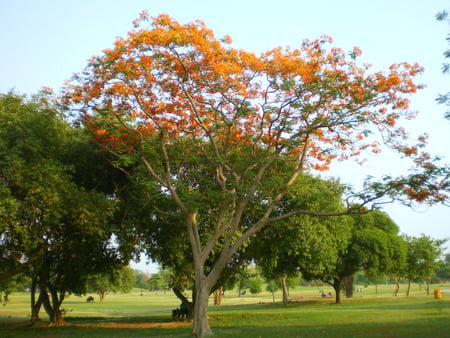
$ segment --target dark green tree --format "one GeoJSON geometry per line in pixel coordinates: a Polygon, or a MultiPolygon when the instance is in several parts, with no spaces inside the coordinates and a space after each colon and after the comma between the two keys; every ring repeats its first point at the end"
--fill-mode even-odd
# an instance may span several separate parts
{"type": "MultiPolygon", "coordinates": [[[[0,191],[3,217],[0,222],[0,281],[21,272],[26,273],[31,279],[31,296],[32,320],[37,319],[42,304],[48,315],[52,325],[58,325],[63,322],[61,306],[67,293],[83,294],[87,274],[107,269],[127,258],[125,254],[119,254],[119,249],[113,245],[114,213],[116,209],[116,203],[112,197],[84,184],[80,178],[85,175],[78,170],[82,165],[73,161],[79,158],[72,152],[85,142],[89,143],[81,129],[72,129],[49,104],[44,94],[29,101],[14,94],[0,95],[0,191]],[[35,297],[39,289],[39,298],[35,297]]],[[[95,162],[88,162],[93,166],[95,162]]]]}
{"type": "MultiPolygon", "coordinates": [[[[352,215],[354,222],[354,229],[347,255],[346,256],[346,264],[355,268],[354,272],[360,269],[364,271],[369,280],[376,280],[381,276],[387,274],[399,275],[401,269],[405,263],[406,255],[406,246],[401,236],[398,234],[399,228],[387,214],[378,210],[366,214],[356,215],[352,215]]],[[[347,297],[352,297],[353,289],[353,274],[345,277],[347,297]]]]}
{"type": "MultiPolygon", "coordinates": [[[[344,249],[349,238],[351,221],[346,217],[313,217],[305,215],[301,216],[295,216],[277,223],[263,230],[249,245],[249,250],[266,278],[280,280],[283,293],[283,302],[288,303],[288,292],[286,282],[289,277],[297,276],[299,270],[310,276],[321,273],[328,266],[334,266],[340,254],[344,249]]],[[[283,201],[283,212],[291,210],[305,209],[326,212],[337,212],[344,209],[341,198],[344,189],[340,184],[334,181],[328,181],[304,175],[291,187],[283,201]]]]}

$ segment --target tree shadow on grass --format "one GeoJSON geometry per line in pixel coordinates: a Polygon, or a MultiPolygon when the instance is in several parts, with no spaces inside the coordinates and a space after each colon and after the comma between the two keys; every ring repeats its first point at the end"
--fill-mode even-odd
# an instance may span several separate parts
{"type": "MultiPolygon", "coordinates": [[[[450,330],[450,319],[433,318],[428,320],[410,320],[374,323],[370,322],[364,322],[349,324],[307,325],[300,323],[292,325],[276,325],[276,320],[270,327],[263,323],[259,325],[231,325],[225,326],[215,325],[214,320],[210,323],[215,337],[439,337],[447,337],[450,330]]],[[[147,336],[160,337],[164,336],[179,337],[189,337],[191,328],[189,324],[168,323],[166,326],[161,323],[156,323],[152,326],[147,322],[131,321],[124,320],[120,322],[100,323],[87,326],[75,325],[48,328],[44,327],[36,328],[18,328],[7,330],[2,330],[2,337],[66,337],[70,336],[97,337],[138,337],[147,336]]]]}
{"type": "Polygon", "coordinates": [[[66,323],[75,324],[94,323],[92,324],[101,323],[127,323],[131,324],[136,323],[134,324],[144,323],[161,324],[174,322],[170,314],[166,315],[162,315],[140,316],[134,316],[112,317],[66,317],[65,319],[66,323]]]}
{"type": "Polygon", "coordinates": [[[449,337],[450,327],[450,320],[443,321],[436,318],[424,321],[409,320],[394,322],[384,322],[374,323],[370,322],[350,324],[318,325],[304,325],[278,326],[264,327],[266,326],[249,326],[245,327],[241,326],[219,327],[211,326],[216,337],[409,337],[438,337],[449,337]]]}

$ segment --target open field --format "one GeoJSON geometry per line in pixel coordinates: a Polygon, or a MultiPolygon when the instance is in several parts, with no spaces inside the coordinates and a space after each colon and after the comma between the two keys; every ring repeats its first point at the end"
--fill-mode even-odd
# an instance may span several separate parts
{"type": "MultiPolygon", "coordinates": [[[[393,285],[380,285],[376,295],[374,285],[365,288],[363,293],[355,293],[352,300],[344,299],[343,305],[336,305],[333,298],[319,298],[319,290],[323,290],[327,293],[332,290],[327,287],[299,287],[290,291],[290,297],[295,300],[286,306],[280,303],[281,293],[276,292],[276,302],[272,303],[272,295],[266,292],[256,295],[246,295],[239,298],[236,291],[226,291],[222,306],[213,306],[211,296],[210,317],[210,324],[216,336],[223,337],[408,337],[450,337],[450,285],[432,285],[431,294],[427,296],[425,290],[414,284],[410,298],[405,296],[406,286],[402,286],[398,297],[392,297],[393,285]],[[442,299],[434,299],[432,289],[442,289],[442,299]]],[[[154,292],[135,292],[128,294],[112,294],[107,296],[104,302],[86,303],[85,297],[69,296],[63,304],[66,313],[67,326],[58,328],[45,327],[46,313],[41,311],[42,325],[29,326],[29,295],[25,293],[15,293],[10,296],[10,302],[5,306],[0,308],[0,337],[30,337],[35,336],[58,337],[70,336],[97,337],[127,337],[160,336],[185,337],[190,335],[190,323],[173,323],[170,316],[171,310],[179,305],[179,301],[172,293],[154,292]]]]}

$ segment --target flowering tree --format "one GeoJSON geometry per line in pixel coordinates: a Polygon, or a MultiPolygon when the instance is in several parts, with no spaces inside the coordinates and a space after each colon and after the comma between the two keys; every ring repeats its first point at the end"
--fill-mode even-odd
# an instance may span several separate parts
{"type": "MultiPolygon", "coordinates": [[[[200,21],[182,25],[165,15],[150,19],[145,11],[135,22],[135,29],[125,39],[118,38],[112,49],[104,50],[102,55],[91,59],[87,68],[70,82],[61,100],[84,118],[83,123],[92,131],[97,141],[118,157],[118,167],[138,158],[144,167],[140,181],[150,178],[149,191],[169,197],[177,213],[183,216],[190,242],[195,270],[195,287],[193,335],[200,336],[212,334],[207,319],[208,297],[223,268],[249,239],[267,225],[295,214],[317,215],[321,212],[305,210],[283,211],[278,204],[294,181],[306,171],[327,170],[331,160],[360,159],[364,151],[378,152],[381,141],[401,153],[416,158],[417,171],[406,177],[368,183],[366,192],[353,197],[359,199],[359,205],[374,204],[384,196],[392,200],[405,195],[420,202],[433,203],[445,200],[443,175],[448,173],[434,165],[428,155],[419,152],[419,146],[405,146],[405,131],[395,126],[398,118],[409,117],[407,95],[419,89],[412,79],[423,70],[417,65],[401,64],[391,66],[388,73],[368,73],[368,66],[358,66],[355,60],[361,51],[354,49],[349,58],[342,50],[328,47],[332,40],[327,36],[315,41],[305,41],[299,49],[277,48],[257,56],[252,53],[230,47],[231,38],[218,39],[200,21]],[[211,268],[205,269],[205,263],[214,254],[215,260],[211,268]]],[[[325,215],[337,215],[348,211],[325,212],[325,215]]],[[[348,205],[356,201],[349,198],[348,205]]]]}

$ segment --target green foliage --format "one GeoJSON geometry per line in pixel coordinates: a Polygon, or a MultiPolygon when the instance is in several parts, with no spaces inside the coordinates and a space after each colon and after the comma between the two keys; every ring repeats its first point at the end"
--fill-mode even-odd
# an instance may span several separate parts
{"type": "MultiPolygon", "coordinates": [[[[305,215],[300,215],[284,220],[264,229],[251,243],[249,249],[257,263],[261,267],[264,277],[271,279],[279,279],[283,276],[297,276],[299,268],[308,278],[321,275],[326,271],[333,270],[340,256],[344,251],[350,237],[351,219],[345,216],[335,217],[316,217],[305,215]]],[[[342,186],[336,181],[325,181],[319,178],[304,175],[290,188],[287,195],[280,207],[284,209],[280,212],[303,209],[326,212],[340,211],[343,207],[341,200],[342,186]]]]}
{"type": "Polygon", "coordinates": [[[279,281],[271,280],[267,283],[266,288],[266,290],[272,293],[272,294],[279,290],[280,289],[280,285],[279,281]]]}
{"type": "MultiPolygon", "coordinates": [[[[450,106],[450,92],[449,92],[445,94],[439,94],[437,99],[436,100],[438,104],[443,104],[447,106],[450,106]]],[[[442,21],[446,22],[450,24],[450,20],[448,16],[448,12],[444,10],[444,11],[440,12],[436,14],[436,18],[438,21],[442,21]]],[[[442,65],[442,73],[445,74],[449,74],[450,72],[450,63],[446,62],[445,61],[442,65]]],[[[450,59],[450,48],[448,48],[443,54],[446,60],[450,59]]],[[[450,34],[449,32],[446,39],[449,46],[450,46],[450,34]]],[[[450,111],[447,111],[445,117],[450,120],[450,111]]]]}
{"type": "Polygon", "coordinates": [[[134,270],[135,282],[135,286],[136,288],[145,289],[147,288],[147,283],[150,277],[150,275],[149,274],[139,270],[134,270]]]}
{"type": "Polygon", "coordinates": [[[126,266],[119,269],[115,269],[110,272],[104,272],[93,274],[88,276],[86,287],[88,291],[93,291],[97,292],[100,298],[101,302],[107,294],[111,292],[116,292],[127,293],[131,291],[135,284],[135,275],[133,270],[130,267],[126,266]]]}
{"type": "Polygon", "coordinates": [[[249,292],[250,290],[251,294],[258,294],[262,292],[263,290],[263,279],[259,276],[254,276],[249,279],[248,284],[249,292]]]}
{"type": "Polygon", "coordinates": [[[442,260],[438,263],[439,265],[436,271],[436,274],[440,279],[445,280],[449,280],[450,278],[450,254],[446,254],[444,260],[442,260]]]}
{"type": "Polygon", "coordinates": [[[418,281],[428,281],[434,274],[435,270],[438,266],[438,259],[441,253],[441,246],[447,240],[435,240],[423,235],[420,237],[405,237],[408,246],[407,259],[407,263],[405,271],[405,275],[409,280],[418,281]]]}
{"type": "MultiPolygon", "coordinates": [[[[71,128],[49,104],[45,96],[39,96],[29,101],[13,94],[0,95],[0,204],[2,216],[0,222],[0,281],[20,272],[24,272],[35,281],[39,281],[40,299],[50,317],[57,325],[62,318],[60,307],[67,293],[81,294],[85,292],[85,284],[88,273],[105,271],[120,263],[122,259],[127,260],[129,255],[112,244],[115,225],[114,220],[117,204],[108,192],[96,190],[99,180],[95,180],[92,170],[97,167],[91,162],[77,161],[81,158],[80,149],[89,150],[92,154],[96,150],[91,146],[83,146],[87,140],[81,130],[71,128]],[[85,173],[90,173],[88,178],[85,173]]],[[[104,173],[96,172],[98,178],[104,173]]]]}

